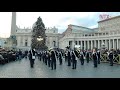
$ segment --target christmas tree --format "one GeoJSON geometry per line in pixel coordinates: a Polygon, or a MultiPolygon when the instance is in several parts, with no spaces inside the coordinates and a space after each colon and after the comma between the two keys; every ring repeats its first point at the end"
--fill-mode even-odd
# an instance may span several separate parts
{"type": "Polygon", "coordinates": [[[41,18],[39,17],[35,23],[34,27],[33,28],[32,35],[32,39],[31,48],[33,48],[37,50],[46,50],[47,49],[46,42],[46,38],[45,29],[46,31],[45,26],[41,18]]]}

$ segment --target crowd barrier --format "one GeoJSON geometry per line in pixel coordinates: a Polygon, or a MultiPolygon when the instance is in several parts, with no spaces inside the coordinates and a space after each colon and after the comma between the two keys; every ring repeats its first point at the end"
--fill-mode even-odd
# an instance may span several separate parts
{"type": "MultiPolygon", "coordinates": [[[[109,59],[108,54],[101,54],[100,57],[100,62],[107,63],[109,63],[109,59]]],[[[120,66],[120,54],[116,54],[118,55],[114,55],[113,58],[113,63],[115,64],[119,64],[120,66]]],[[[89,58],[90,58],[91,61],[92,59],[92,55],[91,54],[89,58]]]]}

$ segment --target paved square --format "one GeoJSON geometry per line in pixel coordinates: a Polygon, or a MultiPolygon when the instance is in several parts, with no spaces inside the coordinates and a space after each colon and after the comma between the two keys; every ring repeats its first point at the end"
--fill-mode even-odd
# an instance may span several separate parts
{"type": "Polygon", "coordinates": [[[35,62],[35,66],[34,68],[30,68],[29,61],[28,59],[24,59],[20,61],[11,62],[7,64],[3,65],[0,65],[0,78],[120,78],[120,65],[109,66],[109,63],[100,63],[102,64],[98,65],[98,68],[94,68],[93,66],[93,62],[91,60],[90,63],[85,63],[82,67],[82,64],[81,66],[79,61],[77,64],[77,69],[75,70],[71,69],[73,68],[66,65],[68,64],[65,62],[63,62],[63,65],[59,65],[59,63],[57,60],[57,68],[56,70],[52,70],[41,61],[40,62],[37,58],[35,62]]]}

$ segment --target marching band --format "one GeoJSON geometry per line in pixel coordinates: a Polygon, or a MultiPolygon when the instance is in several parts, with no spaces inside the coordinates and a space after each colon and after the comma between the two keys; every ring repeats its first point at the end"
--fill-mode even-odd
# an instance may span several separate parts
{"type": "Polygon", "coordinates": [[[37,57],[39,61],[44,61],[42,62],[53,70],[54,69],[56,69],[56,65],[57,61],[59,61],[59,65],[62,65],[64,61],[63,61],[64,59],[67,64],[67,66],[71,66],[73,70],[74,69],[78,68],[77,67],[77,63],[81,62],[81,65],[84,65],[84,62],[89,63],[89,62],[92,58],[93,64],[94,65],[92,66],[97,67],[99,63],[100,65],[101,60],[102,60],[101,56],[105,53],[108,57],[108,61],[110,64],[110,66],[113,66],[115,59],[116,56],[117,58],[119,53],[120,55],[120,50],[117,50],[116,52],[112,49],[109,51],[107,50],[103,52],[100,52],[102,51],[98,49],[98,51],[96,48],[91,51],[89,50],[82,50],[78,49],[72,50],[68,49],[64,50],[55,50],[53,49],[45,51],[35,51],[35,49],[31,49],[29,52],[27,51],[26,50],[23,58],[23,53],[20,49],[18,52],[13,52],[11,56],[11,54],[7,54],[6,52],[6,54],[0,53],[0,62],[2,63],[3,61],[8,62],[9,62],[8,59],[11,60],[20,60],[25,57],[25,58],[29,57],[31,69],[32,68],[34,67],[34,62],[37,57]],[[7,55],[7,59],[6,57],[7,55]]]}
{"type": "MultiPolygon", "coordinates": [[[[88,64],[90,60],[90,56],[92,55],[93,65],[95,68],[99,65],[97,64],[100,64],[101,59],[100,56],[101,58],[101,53],[99,49],[97,50],[95,47],[92,51],[88,50],[79,50],[81,49],[77,50],[78,49],[72,50],[66,49],[66,51],[55,50],[53,49],[46,51],[37,51],[37,55],[39,60],[41,61],[41,58],[45,64],[49,66],[47,67],[51,67],[51,70],[56,69],[56,62],[59,61],[59,65],[62,65],[63,61],[64,60],[66,60],[64,61],[68,63],[67,67],[68,66],[72,66],[72,69],[76,69],[77,65],[77,64],[80,60],[82,66],[83,64],[84,66],[85,59],[88,64]],[[63,59],[64,57],[65,59],[63,59]]],[[[114,57],[112,50],[109,52],[111,53],[107,52],[109,58],[110,66],[113,66],[113,55],[114,57]]]]}

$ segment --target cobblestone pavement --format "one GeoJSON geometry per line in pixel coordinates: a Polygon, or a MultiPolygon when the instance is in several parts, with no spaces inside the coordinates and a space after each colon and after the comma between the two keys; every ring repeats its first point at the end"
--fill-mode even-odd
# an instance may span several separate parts
{"type": "Polygon", "coordinates": [[[102,64],[98,65],[98,68],[94,68],[93,66],[93,62],[91,60],[90,63],[85,63],[83,66],[79,64],[81,63],[79,62],[78,61],[77,68],[76,70],[71,69],[73,68],[66,65],[68,64],[65,62],[63,62],[63,65],[59,65],[59,63],[57,60],[57,68],[56,70],[52,70],[41,61],[40,62],[37,58],[35,61],[35,65],[34,68],[30,68],[29,60],[27,59],[23,59],[20,61],[11,62],[9,63],[4,65],[0,65],[0,78],[120,78],[120,65],[109,66],[109,63],[100,63],[102,64]]]}

